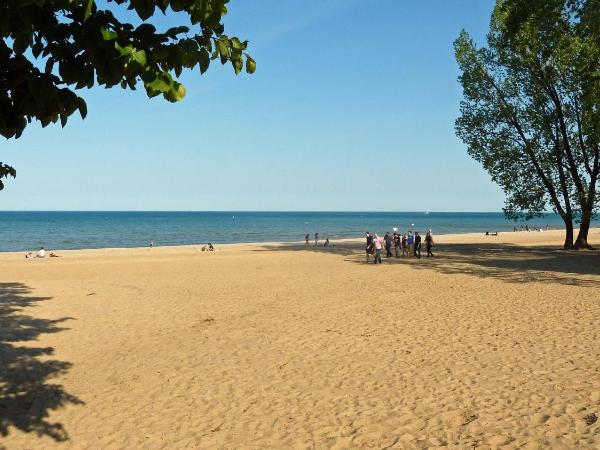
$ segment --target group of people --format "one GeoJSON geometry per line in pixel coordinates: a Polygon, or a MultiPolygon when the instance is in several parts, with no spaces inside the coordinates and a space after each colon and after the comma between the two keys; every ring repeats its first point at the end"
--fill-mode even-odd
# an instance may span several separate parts
{"type": "MultiPolygon", "coordinates": [[[[40,249],[34,257],[33,252],[29,252],[25,254],[25,259],[40,258],[45,258],[46,256],[46,252],[43,246],[40,249]]],[[[59,257],[59,256],[52,252],[50,252],[48,257],[59,257]]]]}
{"type": "MultiPolygon", "coordinates": [[[[423,240],[419,232],[412,233],[410,230],[404,234],[400,234],[395,228],[392,235],[387,231],[383,238],[376,234],[372,235],[367,230],[366,235],[366,261],[369,262],[369,255],[374,255],[374,264],[381,264],[381,253],[385,247],[387,258],[393,256],[392,247],[394,248],[396,258],[400,257],[400,253],[404,257],[412,257],[421,258],[421,249],[423,240]]],[[[429,229],[426,234],[424,240],[428,257],[433,257],[432,249],[434,244],[432,231],[429,229]]]]}
{"type": "MultiPolygon", "coordinates": [[[[544,231],[544,227],[540,227],[534,226],[530,227],[528,226],[530,225],[526,224],[520,226],[520,230],[517,226],[512,227],[514,232],[521,231],[529,232],[532,231],[537,231],[541,232],[544,231]]],[[[549,230],[549,226],[550,225],[546,224],[545,228],[545,232],[549,230]]]]}
{"type": "MultiPolygon", "coordinates": [[[[317,231],[314,235],[314,246],[316,247],[318,246],[319,238],[319,234],[317,231]]],[[[305,246],[307,247],[309,246],[310,236],[308,232],[305,236],[305,246]]],[[[331,246],[329,239],[327,237],[323,245],[324,247],[328,247],[331,246]]]]}

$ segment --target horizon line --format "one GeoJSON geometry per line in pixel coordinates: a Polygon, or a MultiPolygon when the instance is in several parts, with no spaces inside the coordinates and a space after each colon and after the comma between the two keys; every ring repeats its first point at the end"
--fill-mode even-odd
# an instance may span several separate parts
{"type": "MultiPolygon", "coordinates": [[[[89,213],[96,212],[110,213],[123,212],[158,213],[254,213],[365,213],[369,214],[376,213],[408,213],[431,214],[465,213],[469,214],[486,213],[503,214],[503,210],[484,210],[476,211],[472,210],[468,211],[452,210],[441,211],[427,210],[406,210],[402,211],[384,210],[233,210],[164,210],[122,209],[109,210],[101,209],[80,210],[78,209],[59,209],[53,210],[31,209],[12,209],[0,210],[0,213],[17,212],[89,212],[89,213]]],[[[558,214],[553,211],[545,211],[540,214],[558,214]]]]}

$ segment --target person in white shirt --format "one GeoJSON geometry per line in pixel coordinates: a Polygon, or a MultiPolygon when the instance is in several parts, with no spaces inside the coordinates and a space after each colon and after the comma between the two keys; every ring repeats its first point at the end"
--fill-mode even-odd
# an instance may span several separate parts
{"type": "Polygon", "coordinates": [[[41,247],[37,255],[38,258],[44,258],[45,256],[45,251],[43,247],[41,247]]]}

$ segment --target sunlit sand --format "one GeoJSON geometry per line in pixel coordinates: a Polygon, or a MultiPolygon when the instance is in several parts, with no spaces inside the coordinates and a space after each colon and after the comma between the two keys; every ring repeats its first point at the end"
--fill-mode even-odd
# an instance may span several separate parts
{"type": "MultiPolygon", "coordinates": [[[[561,252],[562,231],[506,233],[499,236],[459,235],[436,237],[435,259],[384,259],[382,266],[366,265],[362,241],[335,242],[332,248],[304,248],[303,244],[219,245],[215,253],[197,251],[202,246],[57,252],[62,258],[25,260],[22,254],[0,254],[0,356],[3,361],[0,376],[0,446],[8,449],[57,448],[434,448],[444,446],[459,448],[600,448],[600,252],[561,252]]],[[[600,245],[600,229],[590,233],[590,243],[600,245]]]]}

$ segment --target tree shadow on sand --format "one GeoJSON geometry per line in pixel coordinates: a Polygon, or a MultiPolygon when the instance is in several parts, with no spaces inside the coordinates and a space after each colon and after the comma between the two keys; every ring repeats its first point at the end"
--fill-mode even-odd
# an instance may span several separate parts
{"type": "MultiPolygon", "coordinates": [[[[570,285],[600,287],[600,251],[567,251],[547,246],[528,247],[490,242],[489,243],[473,244],[444,244],[434,247],[435,258],[427,258],[425,247],[422,248],[422,258],[383,258],[383,264],[405,264],[417,269],[431,269],[447,274],[469,274],[485,278],[496,278],[503,281],[517,283],[539,282],[558,283],[570,285]]],[[[330,247],[305,247],[297,243],[270,245],[265,245],[259,250],[306,251],[335,254],[344,256],[346,261],[365,265],[365,253],[363,243],[343,242],[330,247]]]]}
{"type": "Polygon", "coordinates": [[[51,423],[48,419],[50,412],[71,404],[84,404],[78,398],[65,392],[62,386],[47,380],[64,373],[71,367],[70,363],[47,358],[55,351],[50,347],[21,346],[19,342],[36,341],[41,334],[59,332],[66,329],[58,325],[71,318],[52,320],[36,318],[22,314],[21,311],[49,298],[28,296],[30,290],[22,283],[0,283],[0,436],[8,436],[11,426],[27,433],[35,433],[39,436],[48,436],[57,441],[67,441],[68,435],[61,423],[51,423]]]}

